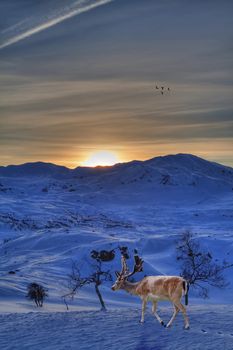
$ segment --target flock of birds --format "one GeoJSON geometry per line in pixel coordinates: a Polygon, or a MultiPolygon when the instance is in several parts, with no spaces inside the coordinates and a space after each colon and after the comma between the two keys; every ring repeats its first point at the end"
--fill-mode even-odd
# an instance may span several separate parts
{"type": "Polygon", "coordinates": [[[170,87],[160,86],[159,87],[156,83],[155,85],[155,89],[161,91],[159,92],[163,95],[166,91],[170,92],[171,91],[170,87]]]}

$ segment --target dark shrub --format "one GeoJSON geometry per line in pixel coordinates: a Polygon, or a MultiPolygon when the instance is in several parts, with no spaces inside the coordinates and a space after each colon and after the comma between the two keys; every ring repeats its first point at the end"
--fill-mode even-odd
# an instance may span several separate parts
{"type": "Polygon", "coordinates": [[[43,305],[44,298],[48,296],[48,295],[44,287],[43,286],[36,283],[30,283],[27,288],[28,292],[26,296],[28,298],[31,300],[35,300],[34,301],[37,307],[42,307],[43,305]]]}

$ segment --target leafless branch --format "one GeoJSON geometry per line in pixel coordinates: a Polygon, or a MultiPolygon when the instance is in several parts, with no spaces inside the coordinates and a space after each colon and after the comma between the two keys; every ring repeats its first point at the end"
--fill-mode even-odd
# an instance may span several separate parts
{"type": "Polygon", "coordinates": [[[225,269],[229,268],[233,266],[233,264],[225,262],[224,260],[222,264],[217,264],[213,259],[212,255],[209,251],[205,251],[200,245],[200,244],[194,237],[190,232],[185,232],[181,237],[181,238],[177,245],[177,259],[181,264],[181,275],[188,280],[190,284],[199,289],[200,294],[204,297],[208,297],[208,289],[205,285],[213,286],[219,288],[225,288],[228,284],[223,273],[225,269]]]}

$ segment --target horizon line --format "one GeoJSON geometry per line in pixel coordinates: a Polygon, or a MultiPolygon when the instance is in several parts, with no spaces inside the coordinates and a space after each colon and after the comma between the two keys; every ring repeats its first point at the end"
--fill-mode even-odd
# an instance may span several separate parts
{"type": "Polygon", "coordinates": [[[21,166],[29,164],[35,164],[37,163],[54,165],[56,166],[65,168],[69,170],[74,170],[78,168],[87,168],[91,169],[100,168],[110,168],[116,166],[114,165],[125,164],[135,162],[144,162],[149,161],[156,158],[163,158],[171,156],[177,156],[182,155],[195,157],[212,163],[216,163],[227,167],[233,168],[233,166],[225,164],[220,163],[215,161],[209,160],[205,158],[198,156],[195,154],[187,153],[183,153],[179,152],[179,153],[172,154],[168,154],[145,159],[143,160],[138,159],[134,159],[127,161],[117,162],[111,165],[101,165],[89,166],[77,165],[76,167],[72,168],[64,165],[58,164],[48,161],[39,161],[41,160],[35,161],[30,161],[23,163],[16,164],[0,165],[0,169],[2,167],[6,168],[12,166],[21,166]]]}

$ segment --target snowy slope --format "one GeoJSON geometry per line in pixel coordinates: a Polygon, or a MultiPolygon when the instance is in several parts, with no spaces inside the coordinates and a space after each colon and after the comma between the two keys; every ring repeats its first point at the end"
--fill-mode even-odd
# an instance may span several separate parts
{"type": "MultiPolygon", "coordinates": [[[[71,268],[72,260],[81,260],[83,272],[89,272],[91,263],[90,250],[116,249],[116,258],[105,266],[113,271],[120,268],[120,254],[116,247],[127,244],[131,253],[136,247],[142,255],[145,262],[145,274],[179,274],[179,267],[175,260],[175,245],[179,235],[187,229],[200,236],[203,244],[212,250],[218,260],[231,259],[233,248],[233,169],[186,154],[173,155],[175,156],[158,157],[144,162],[138,161],[107,167],[69,169],[46,163],[31,163],[20,166],[0,167],[0,289],[1,311],[6,313],[9,308],[22,312],[32,310],[33,306],[25,299],[26,287],[29,282],[34,281],[41,283],[49,289],[49,298],[47,302],[47,311],[65,310],[60,296],[66,292],[67,276],[71,268]],[[10,270],[16,273],[9,274],[10,270]]],[[[101,289],[108,306],[117,307],[137,302],[137,299],[123,293],[112,293],[110,283],[101,289]]],[[[227,271],[231,285],[223,291],[212,290],[209,303],[232,303],[233,271],[227,271]]],[[[92,288],[85,288],[73,304],[74,309],[82,307],[98,307],[98,302],[92,288]]],[[[193,293],[192,298],[193,303],[203,302],[193,293]]]]}
{"type": "MultiPolygon", "coordinates": [[[[146,321],[144,325],[139,324],[140,310],[136,309],[118,310],[112,310],[105,313],[89,311],[82,312],[56,313],[39,313],[17,314],[0,315],[0,348],[6,350],[38,350],[42,348],[46,350],[68,349],[73,350],[117,350],[121,349],[128,350],[198,350],[202,349],[207,350],[232,350],[233,336],[232,321],[233,315],[233,311],[232,307],[218,306],[212,310],[205,307],[193,307],[189,309],[192,317],[191,329],[187,331],[182,330],[183,322],[181,315],[178,315],[177,320],[173,328],[169,329],[162,328],[148,310],[146,317],[146,321]]],[[[160,313],[166,321],[171,316],[172,310],[161,309],[160,313]]]]}

